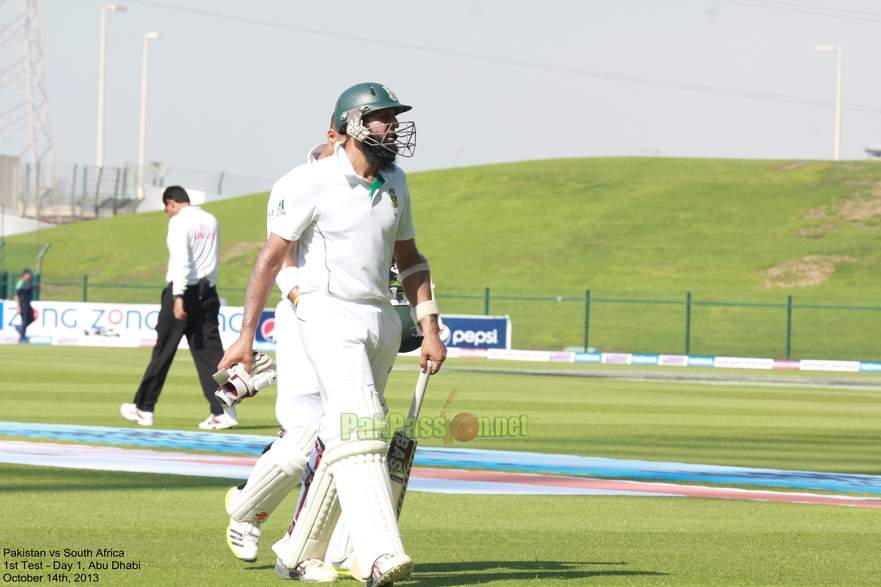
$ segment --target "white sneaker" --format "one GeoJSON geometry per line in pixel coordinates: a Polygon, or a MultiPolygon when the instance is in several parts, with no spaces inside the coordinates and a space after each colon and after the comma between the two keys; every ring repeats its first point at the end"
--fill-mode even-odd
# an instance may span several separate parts
{"type": "MultiPolygon", "coordinates": [[[[341,560],[326,559],[326,562],[333,568],[338,571],[341,570],[349,572],[352,572],[353,566],[353,561],[355,561],[354,553],[349,553],[346,557],[341,560]]],[[[363,582],[363,580],[355,576],[355,578],[363,582]]]]}
{"type": "Polygon", "coordinates": [[[294,579],[298,578],[297,570],[291,570],[284,566],[280,558],[278,558],[275,565],[275,569],[276,573],[287,579],[294,579]]]}
{"type": "Polygon", "coordinates": [[[260,527],[254,524],[246,522],[240,522],[230,517],[230,523],[228,527],[226,536],[228,545],[230,549],[236,557],[246,562],[256,562],[258,554],[258,542],[261,535],[260,527]]]}
{"type": "Polygon", "coordinates": [[[224,413],[220,415],[216,416],[212,414],[206,420],[199,424],[199,429],[212,430],[218,430],[230,428],[238,424],[235,408],[225,408],[224,413]]]}
{"type": "Polygon", "coordinates": [[[283,577],[291,579],[297,578],[301,581],[305,582],[322,583],[335,582],[339,580],[339,576],[336,572],[321,561],[317,559],[308,559],[299,564],[295,570],[289,569],[278,559],[275,566],[276,572],[283,577]]]}
{"type": "Polygon", "coordinates": [[[135,404],[122,404],[120,411],[122,416],[128,420],[133,421],[143,426],[152,426],[154,423],[154,413],[139,410],[135,404]]]}
{"type": "Polygon", "coordinates": [[[371,576],[366,582],[366,587],[378,587],[405,579],[412,573],[414,565],[413,560],[405,554],[396,555],[386,554],[377,558],[373,565],[371,576]]]}
{"type": "Polygon", "coordinates": [[[234,486],[229,489],[225,495],[224,502],[224,507],[228,512],[231,501],[234,497],[240,490],[240,486],[234,486]]]}

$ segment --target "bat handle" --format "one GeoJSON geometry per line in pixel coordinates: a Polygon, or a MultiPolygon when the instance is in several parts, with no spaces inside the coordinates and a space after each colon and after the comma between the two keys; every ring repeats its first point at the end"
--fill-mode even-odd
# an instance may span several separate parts
{"type": "Polygon", "coordinates": [[[423,399],[430,375],[432,366],[432,362],[428,360],[425,369],[421,371],[414,394],[408,416],[410,418],[414,418],[418,417],[423,399]]]}

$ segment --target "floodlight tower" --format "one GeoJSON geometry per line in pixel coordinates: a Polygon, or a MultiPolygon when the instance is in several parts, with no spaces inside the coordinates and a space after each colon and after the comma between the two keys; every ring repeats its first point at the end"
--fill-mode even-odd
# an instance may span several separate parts
{"type": "Polygon", "coordinates": [[[842,93],[842,55],[843,51],[841,46],[822,45],[815,45],[815,51],[824,52],[837,52],[838,59],[837,64],[836,106],[836,121],[835,134],[834,161],[840,161],[841,127],[842,93]]]}
{"type": "Polygon", "coordinates": [[[37,4],[37,0],[0,0],[0,149],[26,159],[30,164],[26,177],[26,187],[28,199],[33,195],[37,216],[43,197],[53,195],[57,206],[57,192],[55,184],[55,161],[49,113],[49,108],[37,4]]]}
{"type": "Polygon", "coordinates": [[[104,166],[105,110],[106,60],[106,21],[108,12],[125,12],[127,7],[113,4],[102,5],[101,15],[99,70],[98,126],[97,135],[97,147],[96,164],[98,176],[97,197],[99,201],[102,196],[102,179],[104,166]]]}
{"type": "Polygon", "coordinates": [[[149,41],[159,39],[163,37],[161,33],[153,31],[145,33],[144,37],[143,46],[142,86],[139,143],[138,182],[138,199],[143,200],[145,183],[144,176],[144,172],[146,153],[146,125],[147,103],[148,63],[148,57],[149,41]]]}

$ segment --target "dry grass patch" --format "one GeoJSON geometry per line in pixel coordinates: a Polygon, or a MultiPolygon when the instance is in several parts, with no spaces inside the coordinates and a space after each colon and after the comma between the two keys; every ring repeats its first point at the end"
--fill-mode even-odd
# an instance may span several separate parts
{"type": "Polygon", "coordinates": [[[232,244],[226,247],[222,247],[220,258],[221,261],[227,261],[244,256],[251,256],[256,257],[264,245],[266,241],[240,241],[232,244]]]}
{"type": "Polygon", "coordinates": [[[847,256],[837,256],[807,255],[800,259],[792,259],[768,270],[764,283],[764,288],[785,287],[800,287],[817,285],[823,282],[835,272],[837,263],[852,263],[859,262],[855,258],[847,256]]]}
{"type": "Polygon", "coordinates": [[[797,170],[803,168],[809,164],[805,161],[799,161],[783,165],[778,167],[778,171],[792,171],[797,170]]]}
{"type": "Polygon", "coordinates": [[[842,218],[855,224],[866,224],[866,221],[881,215],[881,190],[876,190],[868,197],[864,197],[859,194],[855,194],[853,198],[848,199],[838,202],[833,206],[833,210],[842,218]]]}
{"type": "MultiPolygon", "coordinates": [[[[828,206],[814,208],[807,211],[803,219],[807,221],[842,219],[856,226],[865,227],[873,227],[881,224],[881,184],[871,184],[868,195],[858,192],[854,193],[850,198],[840,200],[828,206]]],[[[799,237],[815,238],[820,237],[834,228],[834,223],[824,223],[819,226],[803,227],[796,232],[799,237]]]]}
{"type": "Polygon", "coordinates": [[[818,226],[801,227],[796,233],[797,236],[804,238],[821,238],[827,233],[834,229],[835,225],[832,223],[824,223],[818,226]]]}

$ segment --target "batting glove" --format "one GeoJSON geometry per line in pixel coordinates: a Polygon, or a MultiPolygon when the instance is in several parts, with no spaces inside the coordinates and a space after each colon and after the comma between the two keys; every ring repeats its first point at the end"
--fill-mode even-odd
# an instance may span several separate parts
{"type": "Polygon", "coordinates": [[[266,354],[254,351],[251,360],[251,371],[250,376],[239,362],[219,371],[212,376],[220,386],[215,393],[216,397],[227,406],[232,407],[247,398],[256,395],[258,391],[275,383],[277,379],[277,373],[275,364],[271,358],[266,354]]]}

